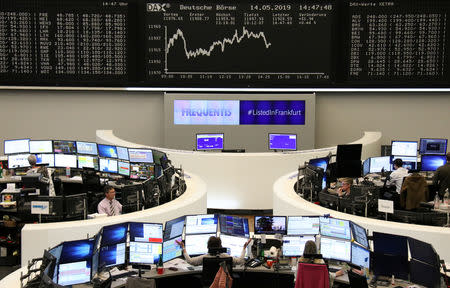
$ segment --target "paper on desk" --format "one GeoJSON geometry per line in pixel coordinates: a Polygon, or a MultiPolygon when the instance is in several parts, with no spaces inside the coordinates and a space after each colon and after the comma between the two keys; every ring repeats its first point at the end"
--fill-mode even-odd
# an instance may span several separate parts
{"type": "Polygon", "coordinates": [[[182,270],[190,270],[186,267],[191,267],[191,265],[187,263],[184,259],[178,258],[171,260],[165,263],[164,262],[164,267],[167,268],[171,267],[175,267],[182,270]]]}

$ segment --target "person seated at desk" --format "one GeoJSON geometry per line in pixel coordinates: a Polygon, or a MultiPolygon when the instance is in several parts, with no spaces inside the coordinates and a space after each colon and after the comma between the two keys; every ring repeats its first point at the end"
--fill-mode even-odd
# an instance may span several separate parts
{"type": "Polygon", "coordinates": [[[427,202],[429,192],[427,183],[425,177],[424,177],[418,173],[414,173],[411,175],[405,178],[401,190],[400,199],[400,203],[401,207],[407,210],[411,210],[419,208],[421,202],[427,202]]]}
{"type": "Polygon", "coordinates": [[[329,193],[338,195],[339,197],[346,198],[350,196],[351,194],[351,186],[353,183],[353,179],[351,178],[340,178],[339,181],[341,183],[341,187],[335,190],[329,190],[329,193]]]}
{"type": "Polygon", "coordinates": [[[48,169],[45,165],[37,165],[37,159],[35,155],[32,154],[28,156],[28,161],[31,167],[26,173],[27,175],[36,174],[41,174],[44,178],[48,179],[48,181],[46,180],[42,182],[49,184],[48,190],[49,188],[49,196],[56,196],[55,192],[53,180],[51,176],[52,174],[52,170],[48,169]]]}
{"type": "Polygon", "coordinates": [[[394,170],[390,175],[390,179],[387,180],[386,185],[386,186],[390,187],[391,186],[395,186],[396,190],[396,191],[399,195],[402,187],[403,179],[403,178],[409,175],[409,171],[405,168],[402,167],[403,163],[402,159],[395,159],[393,163],[394,170]]]}
{"type": "MultiPolygon", "coordinates": [[[[225,253],[215,254],[210,253],[191,258],[186,251],[185,246],[183,242],[176,241],[181,246],[183,253],[185,259],[188,264],[195,266],[202,265],[203,261],[203,258],[208,257],[215,257],[226,258],[231,256],[225,253]]],[[[211,236],[208,240],[207,245],[209,251],[217,249],[223,248],[220,237],[211,236]]],[[[251,239],[249,239],[244,245],[241,254],[239,258],[233,256],[233,265],[245,264],[244,263],[245,250],[249,243],[250,243],[251,239]]]]}
{"type": "MultiPolygon", "coordinates": [[[[314,241],[310,240],[305,243],[304,250],[302,255],[313,255],[317,254],[317,247],[314,241]]],[[[314,259],[306,258],[302,256],[302,257],[299,258],[298,262],[302,263],[321,264],[325,264],[325,261],[322,259],[314,259]]],[[[341,276],[345,273],[343,269],[339,269],[341,270],[336,271],[334,276],[337,277],[341,276]]],[[[334,279],[334,277],[331,277],[330,280],[334,279]]],[[[332,284],[332,281],[330,281],[330,284],[332,284]]]]}
{"type": "Polygon", "coordinates": [[[438,188],[439,196],[443,197],[446,189],[450,189],[450,152],[446,153],[446,157],[447,163],[442,166],[438,167],[434,174],[433,179],[433,185],[438,188]]]}
{"type": "Polygon", "coordinates": [[[111,216],[120,215],[122,212],[122,206],[120,202],[115,199],[115,195],[116,193],[115,189],[111,186],[107,184],[104,188],[104,190],[105,198],[101,201],[99,203],[97,207],[98,213],[101,214],[108,214],[106,215],[111,216]]]}

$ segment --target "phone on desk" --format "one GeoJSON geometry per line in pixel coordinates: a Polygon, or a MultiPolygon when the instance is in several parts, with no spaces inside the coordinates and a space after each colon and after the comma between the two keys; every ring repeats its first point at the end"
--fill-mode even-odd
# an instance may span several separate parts
{"type": "Polygon", "coordinates": [[[245,264],[246,267],[249,267],[254,268],[259,266],[262,265],[263,261],[257,258],[252,258],[254,259],[249,259],[245,264]]]}

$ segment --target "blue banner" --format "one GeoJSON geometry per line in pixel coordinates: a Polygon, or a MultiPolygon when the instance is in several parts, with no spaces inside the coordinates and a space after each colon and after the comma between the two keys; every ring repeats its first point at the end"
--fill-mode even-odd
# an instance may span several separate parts
{"type": "Polygon", "coordinates": [[[262,101],[252,101],[240,100],[240,125],[305,125],[305,101],[303,100],[295,101],[297,100],[273,101],[268,100],[262,101]]]}

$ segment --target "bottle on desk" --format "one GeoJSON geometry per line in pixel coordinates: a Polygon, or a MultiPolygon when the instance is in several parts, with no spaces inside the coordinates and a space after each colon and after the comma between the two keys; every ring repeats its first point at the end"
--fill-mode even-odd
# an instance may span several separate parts
{"type": "Polygon", "coordinates": [[[434,200],[434,209],[439,209],[440,203],[440,199],[438,193],[436,193],[434,200]]]}
{"type": "Polygon", "coordinates": [[[445,191],[444,197],[443,199],[443,203],[447,205],[449,205],[449,199],[450,195],[448,187],[445,191]]]}

